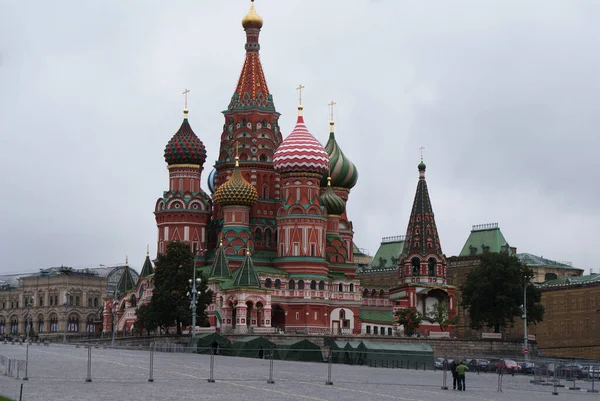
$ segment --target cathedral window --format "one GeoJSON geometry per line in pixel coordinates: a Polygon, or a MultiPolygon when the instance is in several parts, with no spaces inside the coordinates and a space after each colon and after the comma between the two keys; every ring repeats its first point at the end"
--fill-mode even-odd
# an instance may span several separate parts
{"type": "Polygon", "coordinates": [[[371,298],[375,298],[377,297],[377,293],[376,289],[373,289],[371,292],[371,298]]]}
{"type": "Polygon", "coordinates": [[[349,292],[354,292],[354,285],[352,282],[349,286],[349,292]]]}
{"type": "Polygon", "coordinates": [[[269,248],[271,245],[271,232],[268,228],[266,231],[265,229],[265,247],[269,248]]]}
{"type": "Polygon", "coordinates": [[[432,247],[432,242],[427,242],[427,248],[432,248],[433,246],[432,247]]]}
{"type": "Polygon", "coordinates": [[[305,284],[303,280],[299,280],[298,283],[298,289],[300,290],[304,290],[305,284]]]}
{"type": "Polygon", "coordinates": [[[390,326],[388,329],[388,336],[392,336],[393,332],[392,333],[392,329],[390,326]]]}
{"type": "Polygon", "coordinates": [[[310,247],[311,255],[309,256],[316,256],[316,244],[311,244],[310,247]]]}
{"type": "Polygon", "coordinates": [[[262,190],[262,198],[264,199],[268,199],[269,197],[269,188],[267,184],[264,184],[262,190]]]}
{"type": "Polygon", "coordinates": [[[280,279],[276,279],[274,284],[274,288],[276,289],[280,289],[281,283],[280,279]]]}
{"type": "Polygon", "coordinates": [[[75,299],[75,306],[79,306],[80,300],[79,296],[76,296],[75,299]]]}
{"type": "Polygon", "coordinates": [[[325,288],[325,284],[323,280],[322,279],[319,283],[319,290],[323,291],[325,288]]]}
{"type": "Polygon", "coordinates": [[[294,280],[290,280],[288,284],[288,289],[293,290],[295,289],[295,282],[294,280]]]}
{"type": "Polygon", "coordinates": [[[296,202],[300,202],[300,188],[296,188],[296,202]]]}
{"type": "Polygon", "coordinates": [[[416,257],[415,257],[411,259],[412,271],[412,275],[415,276],[419,275],[420,271],[420,259],[416,257]]]}
{"type": "Polygon", "coordinates": [[[310,289],[312,290],[316,290],[316,285],[317,285],[315,280],[312,280],[310,284],[310,289]]]}
{"type": "Polygon", "coordinates": [[[384,298],[384,295],[385,293],[383,289],[381,289],[379,293],[379,297],[382,298],[384,298]]]}
{"type": "Polygon", "coordinates": [[[265,281],[265,287],[267,288],[271,288],[272,282],[273,281],[269,278],[268,277],[265,281]]]}
{"type": "Polygon", "coordinates": [[[183,187],[184,187],[183,183],[183,179],[179,179],[179,190],[182,191],[183,191],[183,187]]]}
{"type": "Polygon", "coordinates": [[[368,298],[369,294],[369,290],[368,289],[364,289],[363,292],[363,298],[368,298]]]}
{"type": "Polygon", "coordinates": [[[371,334],[371,327],[372,326],[368,325],[366,327],[366,334],[371,334]]]}
{"type": "Polygon", "coordinates": [[[437,262],[435,258],[430,258],[428,261],[428,275],[431,276],[435,276],[435,269],[437,262]]]}
{"type": "Polygon", "coordinates": [[[378,331],[378,326],[373,326],[373,333],[374,335],[378,335],[379,334],[378,331]]]}
{"type": "Polygon", "coordinates": [[[343,283],[339,283],[338,286],[338,292],[343,292],[344,290],[343,283]]]}

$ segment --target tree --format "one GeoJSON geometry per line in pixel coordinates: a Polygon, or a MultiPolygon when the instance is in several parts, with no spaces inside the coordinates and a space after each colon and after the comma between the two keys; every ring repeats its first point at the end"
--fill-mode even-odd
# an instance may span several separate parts
{"type": "Polygon", "coordinates": [[[444,301],[439,301],[433,306],[429,308],[427,314],[429,319],[434,323],[439,323],[440,329],[444,332],[452,325],[456,325],[458,321],[458,315],[450,319],[450,312],[447,299],[443,300],[444,301]]]}
{"type": "Polygon", "coordinates": [[[423,317],[422,314],[414,309],[401,309],[395,313],[397,320],[398,324],[403,326],[405,335],[410,336],[414,334],[416,329],[420,326],[423,317]]]}
{"type": "Polygon", "coordinates": [[[530,281],[533,276],[533,271],[525,265],[514,255],[503,252],[498,253],[485,253],[481,259],[481,264],[470,271],[462,288],[462,305],[468,309],[471,328],[478,330],[484,327],[494,328],[494,332],[500,332],[501,328],[514,325],[514,318],[522,314],[521,305],[523,304],[524,288],[527,292],[527,313],[528,323],[535,324],[543,320],[544,309],[541,303],[541,293],[530,281]]]}
{"type": "Polygon", "coordinates": [[[142,334],[145,330],[149,336],[153,330],[155,330],[158,326],[158,324],[155,311],[151,305],[152,304],[144,304],[137,307],[135,312],[136,314],[136,320],[134,324],[135,330],[142,334]]]}
{"type": "MultiPolygon", "coordinates": [[[[168,244],[166,254],[159,255],[156,262],[153,293],[150,305],[157,326],[160,326],[168,331],[168,327],[176,326],[177,334],[182,334],[182,326],[191,325],[190,301],[187,295],[189,288],[189,282],[192,278],[193,272],[192,268],[193,256],[188,244],[176,241],[168,244]]],[[[196,276],[202,280],[198,295],[197,312],[197,324],[206,325],[207,318],[205,313],[206,307],[211,301],[212,295],[207,289],[206,280],[200,275],[196,276]]]]}

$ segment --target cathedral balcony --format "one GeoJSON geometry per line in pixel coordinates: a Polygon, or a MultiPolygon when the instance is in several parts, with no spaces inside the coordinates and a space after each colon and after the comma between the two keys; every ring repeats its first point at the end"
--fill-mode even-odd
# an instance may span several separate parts
{"type": "Polygon", "coordinates": [[[388,299],[378,299],[366,298],[362,298],[362,305],[365,306],[390,307],[394,305],[394,303],[388,299]]]}
{"type": "Polygon", "coordinates": [[[360,293],[356,292],[353,293],[349,292],[327,291],[317,290],[297,290],[279,289],[272,292],[272,297],[291,298],[316,299],[331,300],[360,301],[362,297],[360,293]]]}

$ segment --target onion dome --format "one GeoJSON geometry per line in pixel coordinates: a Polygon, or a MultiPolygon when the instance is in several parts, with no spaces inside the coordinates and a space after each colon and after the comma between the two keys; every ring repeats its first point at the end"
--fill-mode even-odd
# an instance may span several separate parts
{"type": "Polygon", "coordinates": [[[320,174],[325,174],[329,168],[329,159],[326,151],[317,139],[309,132],[304,123],[302,115],[302,106],[299,106],[299,113],[297,123],[290,135],[281,143],[274,154],[273,163],[274,168],[277,173],[308,172],[320,174]]]}
{"type": "Polygon", "coordinates": [[[251,0],[251,6],[249,11],[246,16],[242,20],[242,25],[244,29],[258,29],[262,28],[263,22],[262,18],[257,14],[254,8],[254,0],[251,0]]]}
{"type": "Polygon", "coordinates": [[[213,196],[216,203],[220,204],[221,206],[230,205],[240,205],[251,206],[255,204],[258,199],[258,194],[255,187],[245,180],[239,167],[239,157],[236,156],[235,166],[232,175],[229,180],[219,186],[213,196]]]}
{"type": "Polygon", "coordinates": [[[216,169],[213,169],[208,176],[207,182],[208,188],[211,194],[211,195],[215,193],[217,185],[216,184],[216,178],[217,174],[216,169]]]}
{"type": "Polygon", "coordinates": [[[332,178],[328,177],[328,184],[326,189],[320,197],[320,201],[322,205],[326,208],[328,214],[333,215],[342,215],[345,210],[345,202],[337,195],[336,195],[331,186],[331,179],[332,178]]]}
{"type": "Polygon", "coordinates": [[[424,163],[422,159],[418,166],[418,170],[420,171],[423,170],[423,172],[426,168],[426,165],[424,163]]]}
{"type": "MultiPolygon", "coordinates": [[[[328,154],[330,162],[330,168],[331,186],[349,189],[353,188],[356,184],[358,179],[358,173],[355,166],[345,155],[340,148],[335,138],[334,129],[334,122],[330,120],[330,136],[325,148],[328,154]]],[[[321,186],[327,185],[327,180],[324,175],[321,186]]]]}
{"type": "Polygon", "coordinates": [[[188,110],[184,108],[184,119],[180,128],[170,140],[165,148],[164,157],[168,165],[185,164],[203,165],[206,159],[206,150],[204,145],[202,142],[193,131],[188,121],[188,110]]]}

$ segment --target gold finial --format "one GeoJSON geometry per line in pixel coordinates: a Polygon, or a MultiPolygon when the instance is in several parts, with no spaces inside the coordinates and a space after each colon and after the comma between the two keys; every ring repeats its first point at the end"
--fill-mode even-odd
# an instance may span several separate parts
{"type": "Polygon", "coordinates": [[[330,107],[330,133],[333,133],[334,131],[334,107],[337,103],[333,101],[332,101],[328,104],[330,107]]]}
{"type": "Polygon", "coordinates": [[[258,29],[262,28],[263,22],[262,18],[257,14],[254,8],[254,0],[251,0],[251,6],[249,11],[246,16],[242,20],[242,25],[244,29],[255,28],[253,29],[258,29]]]}
{"type": "Polygon", "coordinates": [[[330,174],[327,179],[328,183],[328,187],[332,186],[331,185],[331,179],[330,174]]]}
{"type": "Polygon", "coordinates": [[[223,234],[221,231],[219,234],[219,245],[220,247],[223,246],[223,234]]]}
{"type": "Polygon", "coordinates": [[[303,110],[302,101],[302,89],[303,89],[306,87],[301,84],[296,88],[299,92],[299,102],[298,111],[299,111],[298,115],[301,116],[302,116],[302,108],[303,110]]]}
{"type": "Polygon", "coordinates": [[[187,115],[189,111],[187,105],[188,98],[187,94],[191,91],[189,89],[185,89],[183,93],[182,93],[184,96],[184,118],[188,119],[187,118],[187,115]]]}
{"type": "Polygon", "coordinates": [[[238,146],[239,142],[236,141],[236,148],[235,165],[237,167],[239,167],[239,151],[238,146]]]}
{"type": "Polygon", "coordinates": [[[423,151],[425,148],[426,147],[421,147],[419,148],[420,152],[420,157],[422,163],[423,161],[423,151]]]}
{"type": "Polygon", "coordinates": [[[250,249],[248,248],[246,248],[246,256],[249,256],[247,257],[251,256],[250,249]]]}
{"type": "Polygon", "coordinates": [[[147,245],[147,256],[149,256],[149,245],[147,245]]]}
{"type": "Polygon", "coordinates": [[[128,266],[128,257],[126,254],[126,261],[125,265],[128,266]]]}

